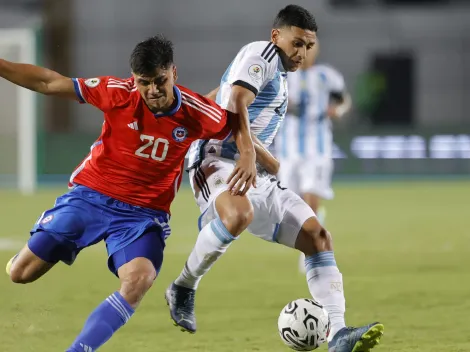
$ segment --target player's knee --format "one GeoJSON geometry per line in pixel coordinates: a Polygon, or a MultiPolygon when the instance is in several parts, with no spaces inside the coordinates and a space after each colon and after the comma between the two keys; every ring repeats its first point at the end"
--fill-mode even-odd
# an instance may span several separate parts
{"type": "Polygon", "coordinates": [[[25,247],[20,254],[11,259],[7,266],[6,270],[10,278],[13,283],[25,284],[30,283],[35,281],[48,271],[54,264],[45,262],[31,253],[30,250],[25,247]]]}
{"type": "Polygon", "coordinates": [[[325,251],[329,251],[333,250],[333,243],[331,234],[314,218],[309,218],[304,224],[299,234],[299,238],[297,242],[300,245],[297,248],[304,252],[307,255],[312,255],[316,253],[325,251]]]}
{"type": "Polygon", "coordinates": [[[13,265],[10,269],[9,274],[10,278],[13,283],[22,284],[26,284],[31,282],[34,281],[31,276],[32,275],[28,275],[28,271],[27,268],[25,268],[19,265],[13,265]]]}
{"type": "Polygon", "coordinates": [[[126,300],[129,304],[135,308],[140,302],[145,294],[151,287],[156,277],[156,272],[153,266],[146,265],[135,269],[131,271],[126,275],[120,275],[121,283],[121,288],[120,293],[126,300]]]}
{"type": "Polygon", "coordinates": [[[228,196],[232,198],[226,202],[220,202],[216,203],[217,207],[217,211],[221,220],[226,228],[233,236],[237,236],[243,232],[250,224],[253,220],[254,214],[253,206],[247,197],[233,196],[228,196]]]}
{"type": "Polygon", "coordinates": [[[237,236],[247,228],[252,221],[254,216],[253,209],[250,203],[250,207],[246,208],[233,208],[229,213],[225,213],[221,219],[227,229],[233,236],[237,236]]]}

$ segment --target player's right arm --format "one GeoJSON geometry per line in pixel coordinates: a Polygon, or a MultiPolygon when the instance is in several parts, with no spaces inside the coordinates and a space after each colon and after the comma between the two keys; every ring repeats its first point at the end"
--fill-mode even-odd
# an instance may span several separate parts
{"type": "Polygon", "coordinates": [[[231,120],[231,125],[233,134],[240,156],[235,168],[227,180],[229,184],[229,188],[234,195],[239,194],[243,195],[247,192],[251,185],[255,186],[257,173],[255,161],[256,161],[256,154],[254,145],[251,137],[249,115],[247,107],[254,101],[255,97],[254,93],[248,89],[235,84],[232,88],[229,102],[226,109],[234,114],[238,117],[231,120]]]}
{"type": "Polygon", "coordinates": [[[255,185],[256,180],[255,149],[250,131],[250,123],[248,109],[255,99],[259,91],[268,81],[274,67],[277,67],[277,58],[275,55],[275,48],[274,44],[265,42],[257,42],[247,45],[239,55],[242,55],[231,68],[229,82],[231,85],[231,92],[226,109],[238,115],[239,118],[232,121],[232,128],[240,157],[234,170],[228,179],[229,187],[233,193],[238,193],[242,185],[246,182],[242,194],[246,193],[251,185],[255,185]]]}
{"type": "Polygon", "coordinates": [[[0,59],[0,77],[1,77],[15,84],[36,92],[46,95],[52,95],[77,100],[79,100],[75,92],[73,80],[54,71],[42,67],[26,64],[15,63],[0,59]]]}

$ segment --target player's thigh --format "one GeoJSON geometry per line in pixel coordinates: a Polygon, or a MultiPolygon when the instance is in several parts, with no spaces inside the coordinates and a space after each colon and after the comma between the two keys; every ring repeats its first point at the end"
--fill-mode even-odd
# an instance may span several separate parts
{"type": "Polygon", "coordinates": [[[80,251],[84,248],[98,242],[103,238],[107,223],[107,217],[103,213],[98,204],[94,204],[90,199],[94,196],[99,198],[98,194],[93,191],[91,196],[82,187],[71,191],[58,198],[53,208],[45,211],[35,224],[30,232],[31,236],[28,242],[28,248],[38,257],[44,261],[50,263],[56,263],[61,260],[67,264],[72,264],[80,251]]]}
{"type": "Polygon", "coordinates": [[[234,168],[235,162],[229,160],[212,157],[209,156],[200,163],[190,170],[189,177],[191,186],[196,202],[202,213],[209,208],[209,205],[223,192],[228,190],[227,180],[234,168]]]}
{"type": "Polygon", "coordinates": [[[250,232],[266,240],[279,243],[291,248],[295,248],[296,241],[304,223],[311,218],[315,218],[314,212],[299,195],[278,183],[266,195],[264,206],[260,196],[259,201],[253,201],[255,212],[254,220],[249,228],[250,232]]]}
{"type": "Polygon", "coordinates": [[[333,198],[334,194],[331,185],[333,168],[333,164],[332,160],[326,159],[321,159],[313,160],[306,160],[302,163],[303,167],[299,167],[299,186],[300,194],[306,194],[313,195],[320,199],[324,199],[329,200],[333,198]]]}
{"type": "Polygon", "coordinates": [[[114,272],[119,278],[121,283],[120,293],[129,304],[135,309],[138,305],[146,293],[151,287],[154,281],[161,269],[163,261],[163,253],[165,244],[160,231],[150,228],[142,235],[124,247],[112,254],[109,258],[108,263],[110,270],[114,272]]]}
{"type": "Polygon", "coordinates": [[[133,241],[112,253],[108,259],[108,266],[110,270],[120,278],[126,280],[128,276],[143,276],[153,281],[161,270],[163,261],[165,244],[161,229],[157,227],[148,228],[141,236],[139,236],[133,241]],[[135,261],[136,258],[144,258],[146,264],[142,266],[142,261],[135,261]],[[148,265],[150,262],[151,266],[148,265]]]}
{"type": "Polygon", "coordinates": [[[198,222],[199,231],[208,223],[216,218],[220,218],[229,231],[235,236],[242,232],[251,221],[253,214],[253,209],[247,196],[232,196],[228,191],[228,186],[226,182],[234,167],[235,162],[230,160],[209,157],[200,164],[190,171],[190,181],[194,196],[201,212],[198,222]]]}
{"type": "Polygon", "coordinates": [[[111,272],[117,275],[119,268],[136,258],[140,257],[148,259],[154,265],[155,273],[159,272],[163,259],[163,253],[166,238],[171,235],[171,229],[168,223],[170,218],[168,214],[164,212],[135,206],[121,201],[114,201],[108,208],[108,213],[110,220],[105,240],[108,253],[108,266],[111,272]]]}

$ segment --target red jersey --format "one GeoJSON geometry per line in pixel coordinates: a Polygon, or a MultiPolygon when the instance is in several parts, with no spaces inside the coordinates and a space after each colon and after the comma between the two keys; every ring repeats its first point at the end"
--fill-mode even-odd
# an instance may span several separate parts
{"type": "Polygon", "coordinates": [[[125,80],[107,76],[89,79],[73,79],[76,93],[81,103],[89,103],[104,112],[104,121],[100,136],[92,146],[89,154],[71,175],[69,186],[80,184],[123,202],[169,213],[171,204],[180,186],[185,156],[192,142],[199,139],[224,139],[230,132],[227,122],[227,113],[213,101],[179,85],[174,87],[176,107],[167,114],[155,115],[149,110],[136,87],[133,78],[125,80]]]}

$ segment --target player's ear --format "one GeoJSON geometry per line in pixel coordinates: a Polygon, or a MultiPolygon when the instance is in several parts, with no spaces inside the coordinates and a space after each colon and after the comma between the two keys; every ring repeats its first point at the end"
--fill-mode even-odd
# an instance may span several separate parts
{"type": "Polygon", "coordinates": [[[278,29],[272,29],[271,34],[271,40],[276,46],[279,39],[280,31],[279,29],[278,29]]]}
{"type": "Polygon", "coordinates": [[[176,65],[173,65],[173,77],[175,82],[176,82],[178,77],[177,72],[176,65]]]}

